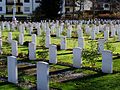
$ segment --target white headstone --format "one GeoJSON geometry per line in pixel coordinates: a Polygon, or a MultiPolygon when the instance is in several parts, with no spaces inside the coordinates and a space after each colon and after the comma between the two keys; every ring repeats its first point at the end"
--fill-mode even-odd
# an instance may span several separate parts
{"type": "Polygon", "coordinates": [[[8,56],[7,59],[8,63],[7,61],[8,69],[8,82],[10,82],[16,84],[18,83],[18,75],[17,66],[17,62],[16,57],[12,56],[8,56]]]}
{"type": "Polygon", "coordinates": [[[107,40],[109,39],[109,30],[105,30],[104,33],[104,39],[107,40]]]}
{"type": "Polygon", "coordinates": [[[57,28],[56,32],[56,36],[59,37],[61,36],[60,28],[57,28]]]}
{"type": "Polygon", "coordinates": [[[62,36],[61,38],[61,42],[60,47],[62,50],[66,50],[67,49],[66,36],[62,36]]]}
{"type": "Polygon", "coordinates": [[[2,20],[1,26],[1,30],[4,30],[5,26],[4,22],[2,20]]]}
{"type": "Polygon", "coordinates": [[[120,30],[118,30],[118,41],[120,41],[120,30]]]}
{"type": "Polygon", "coordinates": [[[11,26],[11,30],[14,31],[15,31],[15,25],[12,21],[11,26]]]}
{"type": "Polygon", "coordinates": [[[51,39],[50,32],[50,28],[47,28],[46,33],[45,44],[46,48],[49,48],[49,46],[51,43],[51,39]]]}
{"type": "Polygon", "coordinates": [[[112,73],[112,52],[108,50],[104,50],[106,51],[102,51],[102,72],[107,73],[112,73]]]}
{"type": "Polygon", "coordinates": [[[67,37],[70,38],[71,38],[72,27],[71,24],[68,28],[67,33],[67,37]]]}
{"type": "Polygon", "coordinates": [[[89,27],[90,29],[89,25],[86,25],[85,30],[87,34],[90,34],[90,30],[89,27]]]}
{"type": "Polygon", "coordinates": [[[118,36],[118,33],[120,29],[119,25],[115,25],[115,28],[118,36]]]}
{"type": "Polygon", "coordinates": [[[102,53],[103,49],[104,51],[104,46],[105,40],[103,39],[98,39],[98,52],[102,53]]]}
{"type": "Polygon", "coordinates": [[[40,36],[41,34],[41,29],[38,25],[37,30],[37,35],[40,36]]]}
{"type": "Polygon", "coordinates": [[[104,30],[103,27],[104,29],[103,25],[100,24],[99,27],[99,31],[103,31],[104,30]]]}
{"type": "Polygon", "coordinates": [[[78,47],[82,48],[83,50],[84,46],[84,38],[80,37],[78,37],[78,47]]]}
{"type": "Polygon", "coordinates": [[[8,35],[8,42],[11,43],[12,43],[12,32],[9,32],[8,35]]]}
{"type": "Polygon", "coordinates": [[[37,90],[49,90],[49,67],[48,63],[44,62],[38,62],[37,65],[37,90]]]}
{"type": "Polygon", "coordinates": [[[46,31],[46,35],[49,36],[50,34],[50,28],[48,27],[46,31]]]}
{"type": "Polygon", "coordinates": [[[48,37],[46,34],[45,43],[46,48],[49,48],[49,46],[51,43],[51,36],[49,35],[48,37]]]}
{"type": "Polygon", "coordinates": [[[49,50],[49,56],[50,60],[49,58],[49,63],[51,63],[56,64],[57,62],[57,46],[55,45],[50,45],[49,50]]]}
{"type": "Polygon", "coordinates": [[[18,45],[17,41],[14,41],[13,39],[12,44],[12,56],[18,56],[18,45]]]}
{"type": "Polygon", "coordinates": [[[31,60],[35,60],[36,58],[36,47],[35,43],[31,43],[33,42],[29,43],[29,59],[31,60]]]}
{"type": "Polygon", "coordinates": [[[78,29],[77,31],[78,35],[78,37],[83,37],[83,30],[82,29],[78,29]]]}
{"type": "Polygon", "coordinates": [[[20,32],[24,34],[25,32],[25,28],[24,24],[22,24],[22,28],[21,28],[20,32]]]}
{"type": "Polygon", "coordinates": [[[32,34],[32,43],[35,43],[36,45],[36,34],[32,34]]]}
{"type": "Polygon", "coordinates": [[[91,31],[91,39],[95,40],[96,37],[95,33],[95,29],[94,27],[91,31]]]}
{"type": "Polygon", "coordinates": [[[55,25],[54,23],[51,27],[51,33],[54,34],[55,34],[55,25]]]}
{"type": "Polygon", "coordinates": [[[64,29],[64,23],[61,23],[60,27],[59,31],[60,29],[60,33],[62,33],[64,29]]]}
{"type": "Polygon", "coordinates": [[[19,44],[22,45],[23,45],[24,41],[24,35],[25,34],[21,33],[19,35],[19,44]]]}
{"type": "Polygon", "coordinates": [[[21,21],[19,25],[18,23],[18,29],[20,33],[22,30],[22,25],[21,21]]]}
{"type": "Polygon", "coordinates": [[[34,26],[30,25],[29,30],[29,34],[31,35],[33,31],[33,27],[34,26]]]}
{"type": "Polygon", "coordinates": [[[10,25],[8,21],[6,24],[6,28],[9,32],[10,30],[10,25]]]}
{"type": "Polygon", "coordinates": [[[96,26],[96,33],[99,34],[99,26],[96,26]]]}
{"type": "Polygon", "coordinates": [[[116,34],[116,30],[113,26],[111,29],[111,37],[115,36],[116,34]]]}
{"type": "Polygon", "coordinates": [[[73,51],[73,67],[77,68],[81,68],[82,62],[81,56],[82,52],[82,50],[79,46],[78,48],[74,48],[73,51]]]}
{"type": "Polygon", "coordinates": [[[70,38],[71,38],[71,34],[72,30],[68,29],[70,30],[67,30],[67,37],[70,38]]]}

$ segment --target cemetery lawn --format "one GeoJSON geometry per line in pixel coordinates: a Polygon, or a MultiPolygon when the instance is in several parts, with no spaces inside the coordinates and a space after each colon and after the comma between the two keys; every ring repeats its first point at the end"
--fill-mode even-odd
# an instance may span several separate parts
{"type": "MultiPolygon", "coordinates": [[[[87,64],[83,64],[83,66],[81,69],[77,69],[72,67],[72,60],[73,56],[72,51],[73,48],[78,46],[77,39],[78,38],[70,38],[72,39],[67,38],[67,50],[58,50],[57,55],[58,53],[57,58],[58,62],[56,65],[52,64],[50,64],[50,90],[120,90],[120,47],[120,42],[115,42],[112,38],[108,39],[112,46],[116,47],[116,49],[113,54],[113,74],[105,74],[101,72],[102,58],[101,54],[99,57],[99,60],[97,60],[96,65],[93,67],[92,67],[87,64]]],[[[26,45],[20,46],[20,44],[18,48],[19,54],[17,59],[18,61],[18,74],[19,82],[17,85],[11,84],[7,82],[7,56],[10,56],[11,54],[11,48],[10,44],[7,43],[8,31],[4,30],[2,34],[3,46],[2,51],[3,49],[3,53],[4,54],[0,55],[0,90],[35,90],[36,88],[36,63],[39,61],[44,61],[48,62],[48,57],[44,60],[39,56],[37,52],[42,51],[39,41],[40,37],[37,37],[37,47],[36,51],[37,55],[37,60],[28,60],[28,55],[27,57],[28,52],[28,48],[26,45]]],[[[60,38],[52,37],[51,39],[51,43],[59,45],[60,43],[60,38]]],[[[17,31],[13,32],[12,32],[14,41],[15,40],[18,40],[19,32],[17,31]]],[[[31,41],[31,36],[28,35],[28,32],[25,32],[25,37],[24,42],[29,41],[31,41]]],[[[85,35],[85,48],[89,47],[88,45],[88,41],[90,41],[89,37],[85,35]]],[[[102,38],[103,37],[102,34],[98,36],[102,38]]]]}

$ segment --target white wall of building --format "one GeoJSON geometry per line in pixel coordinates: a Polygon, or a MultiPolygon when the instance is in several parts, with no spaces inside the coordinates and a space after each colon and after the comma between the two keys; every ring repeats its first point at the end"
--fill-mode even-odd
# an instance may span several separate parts
{"type": "MultiPolygon", "coordinates": [[[[39,3],[34,2],[37,0],[29,0],[31,1],[27,3],[25,2],[23,1],[25,0],[21,0],[19,1],[23,3],[23,5],[18,7],[22,8],[21,9],[21,12],[23,12],[23,14],[32,14],[32,13],[36,8],[37,7],[39,6],[39,3]]],[[[6,2],[7,0],[3,0],[2,1],[1,3],[0,1],[0,6],[2,9],[2,11],[0,11],[0,14],[6,14],[6,7],[8,7],[10,12],[11,9],[12,11],[12,5],[6,6],[6,2]]],[[[9,0],[7,1],[12,1],[14,0],[9,0]]],[[[17,2],[18,2],[18,1],[17,0],[17,2]]]]}
{"type": "Polygon", "coordinates": [[[2,11],[0,11],[0,14],[5,14],[6,12],[6,0],[2,0],[2,2],[0,2],[0,7],[2,7],[2,11]]]}
{"type": "Polygon", "coordinates": [[[27,3],[23,2],[23,14],[32,14],[33,4],[32,0],[29,1],[31,2],[27,3]]]}
{"type": "Polygon", "coordinates": [[[36,8],[37,7],[39,6],[39,3],[36,3],[35,0],[30,0],[30,2],[29,3],[25,3],[23,0],[23,5],[22,9],[24,14],[32,14],[32,13],[36,8]],[[28,7],[30,11],[28,13],[26,10],[28,7]]]}

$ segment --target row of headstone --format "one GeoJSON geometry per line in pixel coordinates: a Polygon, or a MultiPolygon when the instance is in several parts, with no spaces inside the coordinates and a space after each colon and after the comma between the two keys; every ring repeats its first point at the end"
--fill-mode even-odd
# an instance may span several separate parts
{"type": "MultiPolygon", "coordinates": [[[[103,46],[101,46],[100,47],[100,51],[102,54],[102,71],[105,73],[112,73],[112,52],[107,50],[104,50],[103,46]]],[[[82,53],[82,48],[78,47],[79,48],[74,48],[73,51],[73,67],[77,68],[81,68],[82,66],[82,57],[81,59],[82,53]]],[[[56,45],[50,45],[49,50],[49,63],[56,64],[57,62],[57,49],[56,45]]],[[[104,40],[103,40],[99,40],[100,44],[101,45],[103,41],[104,43],[104,40]]]]}
{"type": "MultiPolygon", "coordinates": [[[[36,56],[35,54],[37,54],[35,52],[36,48],[35,50],[36,44],[36,36],[34,33],[32,36],[32,44],[29,44],[29,57],[30,61],[32,58],[34,60],[36,56]]],[[[18,56],[18,51],[17,50],[18,44],[17,46],[17,41],[12,40],[12,32],[9,32],[8,37],[8,42],[12,44],[12,55],[14,56],[18,56]]],[[[61,50],[66,50],[67,49],[66,38],[67,37],[61,37],[61,50]]],[[[82,48],[84,48],[84,38],[78,38],[78,46],[82,48]]],[[[23,45],[24,41],[24,35],[21,33],[19,36],[19,41],[20,45],[23,45]]],[[[49,36],[48,34],[49,38],[45,39],[47,40],[46,43],[46,47],[50,48],[49,47],[50,43],[50,34],[49,36]]]]}
{"type": "MultiPolygon", "coordinates": [[[[27,26],[27,24],[32,24],[34,27],[41,26],[44,27],[45,24],[48,23],[51,24],[51,23],[54,24],[55,23],[57,28],[60,24],[61,26],[65,24],[70,25],[70,24],[80,24],[81,25],[81,24],[87,24],[88,26],[89,24],[110,24],[113,25],[113,24],[119,24],[120,22],[119,20],[116,20],[116,21],[113,20],[113,21],[112,20],[88,20],[88,21],[87,20],[65,20],[65,21],[59,21],[59,20],[56,20],[56,21],[48,21],[48,22],[47,21],[42,21],[38,23],[38,22],[33,22],[31,23],[31,22],[26,23],[25,21],[24,23],[19,22],[17,23],[18,25],[24,24],[25,26],[27,26]],[[100,23],[101,21],[102,23],[100,23]],[[96,22],[97,22],[97,23],[96,22]],[[99,23],[98,23],[99,22],[99,23]],[[107,22],[107,23],[106,23],[107,22]]],[[[1,23],[1,25],[3,29],[9,23],[9,24],[13,22],[6,22],[7,21],[1,23]]]]}
{"type": "MultiPolygon", "coordinates": [[[[37,75],[37,90],[49,90],[49,64],[45,62],[38,62],[37,65],[37,73],[36,71],[37,75]]],[[[8,82],[10,82],[16,84],[18,83],[18,73],[17,60],[15,56],[8,56],[7,58],[8,72],[8,82]]]]}
{"type": "MultiPolygon", "coordinates": [[[[85,29],[86,33],[91,35],[91,39],[96,39],[96,34],[99,34],[99,31],[105,31],[107,32],[103,32],[106,33],[108,32],[105,30],[109,30],[108,34],[110,31],[111,33],[111,35],[112,37],[116,35],[116,31],[119,37],[120,35],[118,34],[120,26],[120,25],[115,25],[111,24],[111,26],[106,24],[105,25],[101,25],[101,23],[99,26],[93,25],[90,29],[89,25],[86,24],[85,29]],[[111,29],[105,29],[106,26],[110,28],[111,29]]],[[[25,28],[29,28],[29,34],[32,35],[33,29],[33,27],[37,29],[37,34],[40,35],[41,30],[41,26],[45,28],[42,28],[45,30],[42,30],[46,32],[49,27],[50,31],[52,31],[51,28],[53,26],[54,26],[53,30],[54,28],[55,30],[55,27],[54,25],[50,25],[52,26],[49,25],[51,24],[46,22],[41,24],[42,23],[33,23],[35,22],[31,23],[30,22],[26,23],[24,21],[23,25],[22,23],[18,23],[18,28],[21,34],[22,32],[24,35],[25,28]]],[[[61,26],[56,28],[57,29],[56,32],[57,37],[60,37],[62,32],[64,28],[65,23],[64,25],[64,23],[59,24],[59,26],[61,26]]],[[[80,23],[81,24],[77,25],[78,33],[78,37],[82,37],[83,35],[83,30],[81,28],[82,24],[80,23]]],[[[67,37],[71,37],[71,33],[73,28],[72,29],[72,24],[67,24],[68,25],[67,32],[67,37]]],[[[107,37],[105,33],[104,37],[105,35],[105,40],[106,38],[107,37]]],[[[6,27],[8,23],[9,25],[9,22],[7,22],[6,27]]],[[[4,25],[3,24],[2,22],[2,25],[3,26],[6,26],[4,25]]],[[[53,22],[52,24],[54,24],[53,22]]]]}
{"type": "MultiPolygon", "coordinates": [[[[112,67],[113,67],[112,62],[112,52],[108,50],[104,50],[103,52],[102,50],[102,72],[105,73],[112,73],[113,72],[112,67]]],[[[79,46],[78,48],[74,48],[73,51],[73,67],[77,68],[81,68],[82,66],[82,57],[81,59],[82,50],[79,46]]]]}
{"type": "MultiPolygon", "coordinates": [[[[38,62],[37,65],[37,90],[48,90],[49,88],[49,67],[48,63],[42,62],[38,62]]],[[[18,72],[17,65],[17,61],[15,56],[9,56],[7,57],[8,63],[8,82],[14,83],[17,84],[18,82],[18,72]]],[[[105,51],[103,51],[102,54],[102,72],[106,73],[110,73],[114,72],[112,70],[112,52],[107,50],[105,51]]],[[[82,62],[81,55],[82,49],[80,48],[74,48],[73,51],[73,67],[77,68],[81,68],[82,66],[82,62]]],[[[52,45],[51,46],[51,47],[50,51],[54,53],[56,53],[56,49],[55,51],[56,46],[52,45]],[[54,51],[51,50],[54,49],[54,51]]],[[[56,58],[51,58],[50,63],[56,63],[56,58]]],[[[53,57],[56,57],[56,55],[51,53],[52,56],[53,54],[53,57]]]]}
{"type": "MultiPolygon", "coordinates": [[[[78,33],[78,46],[82,48],[84,47],[84,43],[80,43],[84,41],[83,38],[79,38],[80,37],[82,37],[82,33],[81,26],[77,27],[81,29],[77,31],[80,31],[78,33]],[[80,33],[80,34],[79,35],[79,33],[80,33]]],[[[50,42],[50,34],[48,35],[46,31],[46,47],[49,48],[50,42]]],[[[107,40],[108,40],[109,36],[109,31],[107,28],[104,32],[104,39],[107,40]]],[[[22,34],[20,34],[19,38],[19,42],[21,46],[22,45],[24,41],[23,42],[24,38],[22,34]],[[20,36],[21,36],[21,37],[20,38],[20,36]]],[[[64,39],[62,39],[63,37],[61,37],[61,49],[63,46],[66,46],[66,43],[65,36],[64,39]],[[64,40],[64,41],[63,42],[63,40],[64,40]]],[[[12,35],[10,31],[10,34],[7,36],[11,38],[8,39],[9,42],[12,41],[12,35]]],[[[32,41],[35,42],[36,42],[35,36],[36,38],[36,36],[32,34],[32,38],[33,36],[32,41]]],[[[94,39],[96,38],[94,38],[96,36],[94,34],[96,33],[94,32],[92,36],[93,36],[93,38],[94,39]]],[[[71,29],[73,27],[70,26],[69,28],[71,29]]],[[[94,29],[92,30],[96,31],[94,29]]],[[[47,29],[47,31],[48,31],[48,30],[47,29]]],[[[49,31],[50,33],[50,30],[49,31]]],[[[64,49],[65,49],[65,48],[64,47],[64,49]]]]}

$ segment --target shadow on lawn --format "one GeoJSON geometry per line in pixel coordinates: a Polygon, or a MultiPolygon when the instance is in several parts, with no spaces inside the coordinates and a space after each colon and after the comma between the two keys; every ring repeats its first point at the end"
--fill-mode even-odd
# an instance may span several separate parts
{"type": "Polygon", "coordinates": [[[92,74],[81,77],[80,77],[73,79],[61,81],[64,83],[69,82],[73,81],[72,82],[74,81],[87,80],[94,78],[96,78],[107,75],[109,74],[105,74],[103,73],[99,72],[96,74],[94,74],[90,75],[92,74]]]}
{"type": "Polygon", "coordinates": [[[6,55],[0,55],[0,59],[6,59],[7,58],[6,55]]]}
{"type": "Polygon", "coordinates": [[[11,83],[7,82],[1,82],[0,85],[0,90],[24,90],[24,89],[11,83]]]}
{"type": "Polygon", "coordinates": [[[120,59],[120,54],[119,53],[118,54],[114,54],[112,55],[116,57],[113,58],[113,60],[118,59],[120,59]]]}
{"type": "MultiPolygon", "coordinates": [[[[68,68],[64,70],[61,70],[62,73],[62,71],[74,70],[78,68],[74,68],[73,65],[73,64],[63,62],[59,62],[55,65],[65,66],[70,68],[68,68]]],[[[101,72],[101,69],[100,68],[86,67],[82,67],[81,69],[89,70],[97,72],[101,72]]],[[[26,63],[24,62],[32,63],[30,62],[35,62],[38,61],[36,62],[40,61],[44,61],[41,59],[35,60],[31,60],[31,61],[26,59],[24,60],[19,60],[19,62],[26,63]]],[[[22,67],[24,68],[19,68],[19,70],[24,70],[34,68],[36,68],[36,65],[29,65],[31,66],[22,67]]],[[[49,60],[45,60],[45,62],[49,63],[49,60]]],[[[56,72],[60,72],[60,71],[56,71],[56,72]]],[[[52,65],[54,64],[49,64],[52,65]]]]}
{"type": "Polygon", "coordinates": [[[51,72],[50,71],[50,75],[59,74],[64,73],[68,71],[72,71],[77,69],[75,68],[67,68],[65,69],[59,70],[51,72]]]}
{"type": "Polygon", "coordinates": [[[22,71],[34,68],[36,68],[36,65],[30,65],[32,66],[27,66],[18,68],[19,71],[22,71]]]}
{"type": "MultiPolygon", "coordinates": [[[[113,60],[118,59],[120,59],[120,54],[118,52],[117,54],[113,54],[114,58],[113,56],[113,60]]],[[[97,60],[97,62],[102,62],[102,60],[97,60]]]]}
{"type": "Polygon", "coordinates": [[[61,53],[56,55],[62,55],[73,54],[73,52],[68,52],[70,53],[61,53]]]}
{"type": "MultiPolygon", "coordinates": [[[[88,80],[92,79],[97,78],[108,75],[109,74],[106,74],[102,73],[101,69],[99,68],[85,67],[83,67],[80,69],[79,70],[88,70],[98,72],[95,74],[82,74],[84,72],[81,71],[81,76],[80,75],[73,78],[71,78],[71,77],[67,79],[64,77],[63,76],[63,80],[59,82],[65,83],[70,82],[74,82],[84,80],[82,81],[87,80],[88,80]]],[[[73,72],[74,76],[75,74],[79,74],[74,72],[74,71],[78,69],[77,68],[73,68],[72,64],[65,63],[59,62],[58,61],[57,65],[66,66],[68,66],[68,68],[63,69],[54,71],[49,73],[51,74],[49,75],[63,74],[65,74],[67,72],[73,72]]],[[[23,71],[27,69],[36,68],[36,66],[32,66],[30,67],[29,65],[28,67],[22,68],[20,69],[23,70],[23,71]]],[[[113,74],[120,73],[120,72],[116,71],[113,71],[113,74]]],[[[36,87],[33,87],[29,90],[36,90],[36,87]]],[[[52,90],[56,89],[53,87],[52,87],[52,90]]],[[[33,75],[36,76],[36,75],[37,74],[33,75]]],[[[52,65],[51,63],[50,65],[52,65]]],[[[48,63],[48,60],[47,61],[48,63]]]]}

